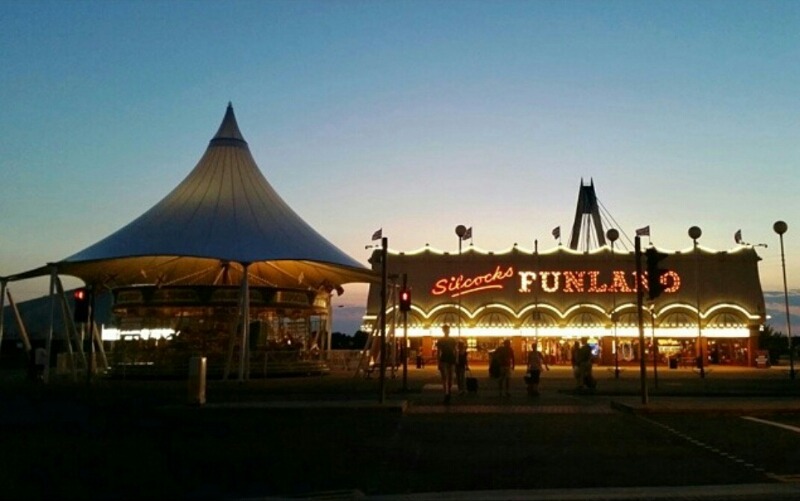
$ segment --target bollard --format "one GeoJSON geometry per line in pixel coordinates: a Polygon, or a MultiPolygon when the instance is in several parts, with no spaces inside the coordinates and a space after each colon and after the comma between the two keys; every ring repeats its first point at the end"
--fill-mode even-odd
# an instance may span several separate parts
{"type": "Polygon", "coordinates": [[[189,365],[188,390],[188,403],[191,405],[203,405],[206,401],[206,357],[191,357],[189,365]]]}

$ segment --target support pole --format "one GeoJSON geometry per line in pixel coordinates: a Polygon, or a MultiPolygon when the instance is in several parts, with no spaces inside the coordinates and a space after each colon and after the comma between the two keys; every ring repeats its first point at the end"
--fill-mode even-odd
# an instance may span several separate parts
{"type": "Polygon", "coordinates": [[[781,259],[783,278],[785,305],[787,328],[787,336],[789,353],[790,369],[789,375],[791,380],[795,380],[794,351],[791,327],[790,313],[790,309],[788,297],[788,291],[786,270],[784,246],[783,235],[788,229],[788,225],[783,221],[777,221],[773,226],[774,231],[779,234],[781,250],[781,259]]]}
{"type": "Polygon", "coordinates": [[[77,367],[74,358],[73,342],[74,342],[80,357],[82,365],[86,367],[86,361],[83,351],[80,347],[80,338],[74,321],[74,317],[67,301],[63,285],[58,276],[56,276],[56,283],[57,291],[61,301],[62,307],[62,315],[64,322],[70,366],[72,374],[73,382],[77,382],[77,367]]]}
{"type": "Polygon", "coordinates": [[[43,382],[49,383],[51,353],[53,333],[54,319],[55,315],[56,295],[57,267],[51,265],[50,288],[49,293],[51,300],[51,304],[49,324],[45,350],[46,352],[46,359],[43,372],[43,382]]]}
{"type": "MultiPolygon", "coordinates": [[[[403,391],[407,393],[408,389],[407,379],[408,365],[408,315],[408,311],[403,311],[403,347],[401,351],[403,366],[403,391]]],[[[407,291],[407,273],[402,273],[402,290],[407,291]]]]}
{"type": "Polygon", "coordinates": [[[249,286],[248,273],[249,263],[242,263],[243,268],[242,289],[242,334],[240,352],[239,381],[244,381],[246,376],[245,365],[247,358],[249,331],[249,286]]]}
{"type": "Polygon", "coordinates": [[[329,365],[331,364],[332,350],[332,335],[333,323],[332,296],[332,292],[329,292],[326,303],[326,307],[327,315],[325,325],[326,332],[325,341],[326,345],[325,350],[325,359],[329,365]]]}
{"type": "MultiPolygon", "coordinates": [[[[538,302],[538,292],[539,286],[534,286],[534,309],[533,313],[534,331],[534,342],[538,344],[538,339],[539,325],[541,318],[538,302]]],[[[538,240],[534,240],[534,251],[536,266],[536,273],[539,274],[541,273],[541,269],[538,251],[538,240]]]]}
{"type": "Polygon", "coordinates": [[[380,341],[380,380],[379,387],[380,391],[379,400],[382,405],[385,401],[386,344],[386,319],[387,297],[387,284],[388,274],[387,265],[388,237],[382,237],[381,264],[381,304],[380,341]]]}
{"type": "Polygon", "coordinates": [[[698,330],[697,343],[697,354],[698,352],[697,362],[700,377],[705,379],[705,359],[703,350],[702,329],[702,319],[700,297],[700,258],[697,240],[702,234],[701,228],[694,226],[689,229],[689,235],[693,242],[693,246],[695,262],[695,295],[697,311],[697,324],[698,330]]]}
{"type": "MultiPolygon", "coordinates": [[[[616,287],[613,285],[612,294],[612,303],[611,316],[614,339],[613,338],[615,370],[614,368],[615,379],[619,379],[620,374],[619,361],[619,347],[617,327],[616,294],[616,287]]],[[[619,236],[618,230],[612,228],[607,231],[606,235],[610,243],[612,258],[612,275],[615,271],[616,264],[615,251],[615,242],[619,236]]]]}
{"type": "Polygon", "coordinates": [[[645,343],[643,321],[643,283],[642,274],[640,237],[637,235],[635,239],[636,280],[638,322],[639,334],[639,354],[640,368],[641,396],[642,404],[648,404],[648,394],[646,378],[645,343]]]}
{"type": "Polygon", "coordinates": [[[398,357],[397,348],[397,337],[398,317],[397,313],[398,309],[398,293],[396,280],[399,276],[395,274],[388,277],[391,283],[391,298],[392,306],[391,329],[391,335],[388,336],[387,345],[391,347],[388,350],[387,356],[391,356],[390,363],[390,367],[391,375],[393,379],[396,377],[397,357],[398,357]]]}
{"type": "Polygon", "coordinates": [[[4,311],[5,303],[5,293],[7,284],[7,280],[3,279],[0,279],[0,352],[1,352],[4,329],[5,316],[4,311]]]}
{"type": "Polygon", "coordinates": [[[654,388],[658,390],[658,369],[657,365],[658,353],[658,341],[655,334],[655,313],[654,311],[655,305],[652,303],[650,312],[651,316],[651,330],[652,340],[653,358],[654,380],[654,388]]]}
{"type": "MultiPolygon", "coordinates": [[[[457,303],[458,301],[457,310],[457,333],[459,340],[461,337],[461,326],[462,322],[461,317],[462,313],[461,308],[461,295],[459,293],[457,303]]],[[[461,260],[462,250],[463,235],[458,235],[458,263],[459,273],[463,268],[463,264],[461,260]]]]}
{"type": "Polygon", "coordinates": [[[9,306],[12,310],[14,314],[16,323],[19,330],[20,336],[23,342],[23,345],[27,356],[31,356],[32,347],[24,324],[21,315],[11,294],[10,289],[6,289],[6,294],[9,301],[9,306]]]}
{"type": "Polygon", "coordinates": [[[108,369],[108,362],[102,341],[100,329],[96,322],[92,324],[93,339],[97,346],[97,350],[99,357],[99,362],[105,371],[108,369]]]}
{"type": "Polygon", "coordinates": [[[96,286],[93,284],[88,286],[89,300],[89,314],[88,321],[85,327],[85,341],[87,345],[87,368],[86,375],[87,385],[91,384],[95,368],[94,343],[92,333],[95,320],[96,302],[96,286]]]}

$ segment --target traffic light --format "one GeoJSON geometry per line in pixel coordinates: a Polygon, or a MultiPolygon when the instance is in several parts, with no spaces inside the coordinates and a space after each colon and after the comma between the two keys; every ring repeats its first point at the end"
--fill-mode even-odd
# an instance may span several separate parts
{"type": "Polygon", "coordinates": [[[83,288],[79,288],[74,291],[74,321],[77,323],[87,323],[89,320],[89,295],[87,289],[83,288]]]}
{"type": "Polygon", "coordinates": [[[656,299],[663,292],[665,287],[661,280],[662,276],[669,270],[659,268],[659,262],[667,258],[667,254],[659,252],[654,248],[650,247],[645,252],[647,263],[648,298],[652,300],[656,299]]]}
{"type": "Polygon", "coordinates": [[[411,310],[411,291],[407,288],[403,288],[400,292],[399,297],[400,307],[400,311],[406,312],[411,310]]]}

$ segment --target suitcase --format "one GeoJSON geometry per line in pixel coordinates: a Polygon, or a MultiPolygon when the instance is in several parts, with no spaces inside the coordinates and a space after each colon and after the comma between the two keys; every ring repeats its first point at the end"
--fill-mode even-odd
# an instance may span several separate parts
{"type": "Polygon", "coordinates": [[[467,391],[470,393],[477,393],[478,387],[478,381],[476,377],[466,377],[466,383],[467,391]]]}

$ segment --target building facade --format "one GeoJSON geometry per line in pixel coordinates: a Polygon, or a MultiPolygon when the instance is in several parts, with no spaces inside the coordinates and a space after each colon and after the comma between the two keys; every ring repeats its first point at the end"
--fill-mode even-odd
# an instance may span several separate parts
{"type": "MultiPolygon", "coordinates": [[[[585,252],[559,246],[548,251],[526,250],[515,246],[503,252],[482,251],[471,245],[462,252],[452,253],[427,247],[413,252],[387,251],[387,275],[396,279],[387,285],[386,330],[399,341],[407,334],[409,350],[428,359],[435,359],[435,342],[444,324],[451,325],[451,335],[466,339],[472,361],[486,360],[488,353],[506,338],[511,339],[516,353],[525,353],[535,341],[550,363],[569,365],[571,344],[585,336],[593,347],[598,362],[605,365],[638,364],[640,341],[637,268],[634,251],[613,251],[609,245],[585,252]],[[411,291],[411,308],[404,316],[399,310],[395,293],[404,276],[411,291]]],[[[752,365],[759,331],[765,320],[765,305],[758,272],[759,257],[751,246],[740,246],[732,250],[719,252],[701,247],[682,252],[669,252],[660,265],[668,271],[660,279],[665,291],[653,301],[643,300],[642,321],[647,355],[664,364],[692,365],[701,355],[706,364],[752,365]]],[[[368,332],[380,326],[381,284],[372,284],[363,326],[368,332]]],[[[375,271],[381,272],[381,250],[376,250],[371,259],[375,271]]]]}

